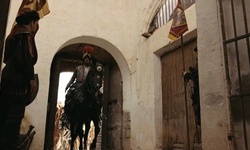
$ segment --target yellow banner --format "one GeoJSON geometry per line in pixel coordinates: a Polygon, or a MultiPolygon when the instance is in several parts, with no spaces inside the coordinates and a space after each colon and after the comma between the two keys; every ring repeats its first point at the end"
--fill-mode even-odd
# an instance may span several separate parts
{"type": "Polygon", "coordinates": [[[24,11],[29,10],[34,10],[38,12],[40,17],[41,18],[42,18],[50,12],[47,0],[23,0],[18,12],[18,14],[19,14],[24,11]]]}
{"type": "Polygon", "coordinates": [[[173,12],[173,20],[172,24],[168,37],[173,40],[176,40],[181,36],[187,31],[188,31],[188,27],[186,19],[184,10],[180,0],[178,0],[178,3],[174,11],[173,12]]]}

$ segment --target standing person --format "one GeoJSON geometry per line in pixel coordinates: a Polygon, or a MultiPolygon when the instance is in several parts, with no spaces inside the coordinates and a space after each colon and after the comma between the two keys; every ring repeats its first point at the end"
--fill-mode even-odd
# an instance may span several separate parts
{"type": "Polygon", "coordinates": [[[37,92],[38,86],[34,78],[34,66],[37,61],[37,51],[35,41],[35,36],[39,28],[38,22],[40,18],[38,12],[30,10],[22,13],[16,17],[16,24],[11,32],[7,38],[5,42],[4,63],[6,64],[2,71],[1,84],[0,112],[0,123],[1,127],[0,138],[0,150],[17,150],[18,144],[18,140],[22,118],[24,117],[25,109],[26,105],[29,104],[31,99],[30,96],[32,93],[37,92]]]}
{"type": "MultiPolygon", "coordinates": [[[[200,97],[199,82],[198,65],[198,58],[196,58],[196,62],[195,66],[193,66],[189,67],[189,71],[188,72],[184,72],[183,77],[184,75],[185,82],[189,82],[190,79],[192,82],[191,93],[192,105],[194,110],[195,116],[195,121],[197,125],[201,126],[201,122],[200,107],[200,97]]],[[[193,51],[196,52],[196,56],[198,52],[197,48],[196,47],[193,51]]]]}

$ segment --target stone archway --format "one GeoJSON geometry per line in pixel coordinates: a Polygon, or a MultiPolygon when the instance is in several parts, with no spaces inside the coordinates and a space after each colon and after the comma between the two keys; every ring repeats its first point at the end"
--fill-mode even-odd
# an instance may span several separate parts
{"type": "MultiPolygon", "coordinates": [[[[89,37],[84,37],[83,39],[79,38],[74,39],[65,43],[56,54],[54,57],[51,67],[50,82],[50,86],[48,104],[47,119],[46,123],[45,142],[44,149],[52,149],[54,144],[53,143],[53,137],[55,117],[57,100],[57,91],[59,83],[59,76],[60,72],[67,71],[73,71],[75,67],[79,62],[81,54],[81,47],[85,45],[91,45],[95,48],[97,52],[93,54],[96,59],[103,63],[106,70],[108,70],[105,74],[105,79],[106,85],[104,90],[106,93],[104,97],[103,109],[104,113],[108,116],[108,120],[103,121],[102,140],[102,149],[120,149],[122,145],[122,136],[123,131],[122,127],[123,121],[123,104],[124,90],[124,78],[122,78],[122,72],[127,72],[125,67],[120,68],[118,62],[121,66],[125,64],[123,61],[117,62],[113,56],[118,54],[117,53],[113,55],[108,51],[114,52],[113,47],[106,43],[103,47],[99,47],[102,44],[96,45],[92,42],[93,39],[89,37]],[[111,139],[116,141],[117,144],[113,145],[111,139]],[[106,127],[109,126],[109,128],[106,127]]],[[[125,73],[125,77],[129,75],[125,73]]],[[[122,60],[119,57],[118,60],[122,60]]]]}

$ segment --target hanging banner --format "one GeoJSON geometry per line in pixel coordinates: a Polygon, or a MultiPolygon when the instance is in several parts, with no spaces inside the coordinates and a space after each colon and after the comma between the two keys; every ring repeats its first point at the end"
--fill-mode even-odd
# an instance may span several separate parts
{"type": "Polygon", "coordinates": [[[40,17],[41,18],[42,18],[50,12],[47,0],[23,0],[20,7],[18,11],[18,15],[19,14],[24,11],[29,10],[34,10],[38,12],[40,17]]]}
{"type": "Polygon", "coordinates": [[[188,31],[188,27],[184,11],[183,7],[180,0],[178,0],[178,3],[176,7],[173,12],[173,20],[172,24],[168,37],[173,40],[177,40],[180,37],[187,31],[188,31]]]}

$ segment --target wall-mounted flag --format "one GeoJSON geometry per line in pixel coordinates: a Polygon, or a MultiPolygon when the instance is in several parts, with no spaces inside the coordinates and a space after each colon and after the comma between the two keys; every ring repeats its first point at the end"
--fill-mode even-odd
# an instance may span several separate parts
{"type": "Polygon", "coordinates": [[[19,14],[24,11],[27,10],[34,10],[38,12],[40,17],[41,18],[42,18],[50,12],[47,0],[23,0],[20,7],[18,11],[18,15],[19,14]]]}
{"type": "Polygon", "coordinates": [[[181,36],[187,31],[188,31],[188,27],[184,11],[183,7],[181,3],[181,0],[178,0],[177,6],[176,7],[173,12],[173,20],[172,24],[168,37],[173,40],[176,40],[181,36]]]}
{"type": "MultiPolygon", "coordinates": [[[[18,11],[17,16],[23,12],[26,11],[30,10],[34,10],[38,12],[40,19],[44,17],[46,15],[50,13],[50,12],[47,0],[23,0],[20,6],[18,11]]],[[[12,27],[12,28],[10,32],[10,35],[14,32],[20,28],[17,26],[15,20],[12,27]]]]}

